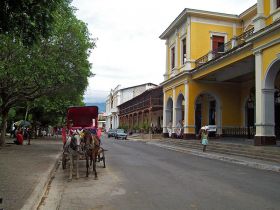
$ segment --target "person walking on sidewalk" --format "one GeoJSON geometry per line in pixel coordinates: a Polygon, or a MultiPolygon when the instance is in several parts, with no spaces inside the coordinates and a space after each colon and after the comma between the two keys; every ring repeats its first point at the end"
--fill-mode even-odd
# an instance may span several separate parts
{"type": "Polygon", "coordinates": [[[23,133],[21,128],[18,128],[17,132],[16,133],[16,140],[13,142],[18,145],[22,145],[23,143],[24,138],[23,137],[23,133]]]}
{"type": "Polygon", "coordinates": [[[205,126],[201,128],[201,143],[203,146],[203,152],[207,151],[206,150],[206,146],[208,145],[208,132],[206,127],[205,126]]]}
{"type": "Polygon", "coordinates": [[[169,137],[170,139],[172,136],[172,121],[170,120],[168,124],[167,131],[168,131],[169,137]]]}
{"type": "Polygon", "coordinates": [[[26,133],[26,137],[28,141],[27,145],[31,145],[31,138],[32,134],[31,129],[29,126],[28,129],[27,127],[25,131],[26,133]]]}

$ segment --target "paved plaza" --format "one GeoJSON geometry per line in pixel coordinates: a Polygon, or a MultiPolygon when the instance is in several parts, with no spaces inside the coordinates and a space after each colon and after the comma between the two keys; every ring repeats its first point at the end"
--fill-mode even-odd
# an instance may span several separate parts
{"type": "Polygon", "coordinates": [[[26,145],[27,141],[22,145],[8,144],[14,141],[8,137],[6,140],[7,144],[5,147],[0,148],[0,198],[2,198],[2,204],[0,204],[0,209],[3,208],[6,210],[21,209],[32,209],[32,207],[38,205],[41,199],[42,194],[49,180],[51,174],[55,167],[56,162],[58,161],[62,150],[62,146],[61,139],[56,139],[52,138],[48,139],[32,140],[30,145],[26,145]]]}

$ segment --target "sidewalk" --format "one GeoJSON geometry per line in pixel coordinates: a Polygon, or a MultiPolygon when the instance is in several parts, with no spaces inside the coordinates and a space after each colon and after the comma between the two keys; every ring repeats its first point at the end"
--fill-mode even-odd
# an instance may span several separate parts
{"type": "Polygon", "coordinates": [[[27,145],[26,140],[23,145],[8,144],[14,141],[8,137],[6,140],[7,146],[0,148],[0,198],[2,198],[2,205],[0,202],[0,209],[3,208],[4,210],[23,209],[29,210],[33,209],[37,206],[41,199],[53,172],[57,164],[62,151],[62,143],[60,138],[56,139],[52,138],[36,139],[31,140],[31,145],[27,145]]]}
{"type": "MultiPolygon", "coordinates": [[[[145,139],[134,138],[130,136],[131,137],[128,137],[129,140],[138,141],[142,141],[146,143],[147,144],[156,146],[167,149],[176,151],[190,154],[206,158],[219,160],[232,163],[246,166],[263,170],[267,170],[271,171],[278,172],[280,173],[280,164],[275,162],[268,161],[251,158],[234,155],[225,154],[221,153],[206,151],[207,152],[202,152],[202,146],[201,149],[191,148],[185,147],[184,144],[177,144],[175,139],[170,140],[169,138],[155,139],[149,140],[147,139],[143,140],[145,139]]],[[[239,144],[233,140],[231,141],[227,141],[223,143],[225,144],[234,143],[239,144]]],[[[186,140],[181,140],[177,139],[177,141],[188,141],[186,140]]],[[[243,143],[238,142],[242,145],[243,143]]]]}

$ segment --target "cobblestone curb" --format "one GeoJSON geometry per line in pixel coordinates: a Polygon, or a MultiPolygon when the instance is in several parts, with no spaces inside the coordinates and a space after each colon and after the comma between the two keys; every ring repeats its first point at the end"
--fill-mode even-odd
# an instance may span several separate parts
{"type": "Polygon", "coordinates": [[[56,156],[56,160],[54,164],[49,167],[45,175],[41,177],[39,182],[25,203],[21,210],[36,210],[39,205],[44,194],[48,186],[48,184],[55,172],[56,168],[59,164],[59,162],[61,158],[61,154],[59,154],[56,156]]]}

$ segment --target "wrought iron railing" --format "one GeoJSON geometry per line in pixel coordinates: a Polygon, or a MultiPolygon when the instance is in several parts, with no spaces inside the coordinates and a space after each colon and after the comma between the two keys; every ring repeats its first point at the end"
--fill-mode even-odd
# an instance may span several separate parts
{"type": "Polygon", "coordinates": [[[120,109],[120,115],[122,115],[134,112],[135,111],[141,110],[152,107],[157,106],[163,106],[163,100],[160,98],[149,98],[134,104],[122,109],[120,109]]]}
{"type": "Polygon", "coordinates": [[[195,61],[195,66],[198,67],[210,61],[218,58],[232,50],[233,50],[245,44],[246,39],[253,35],[254,28],[251,28],[251,29],[238,36],[233,38],[228,42],[222,45],[216,49],[211,51],[205,55],[199,58],[195,61]]]}
{"type": "Polygon", "coordinates": [[[222,128],[222,135],[226,137],[246,137],[250,136],[252,139],[255,134],[255,127],[251,127],[248,129],[249,128],[247,127],[232,127],[230,128],[222,128]],[[248,135],[248,131],[249,129],[249,133],[250,132],[248,135]]]}

